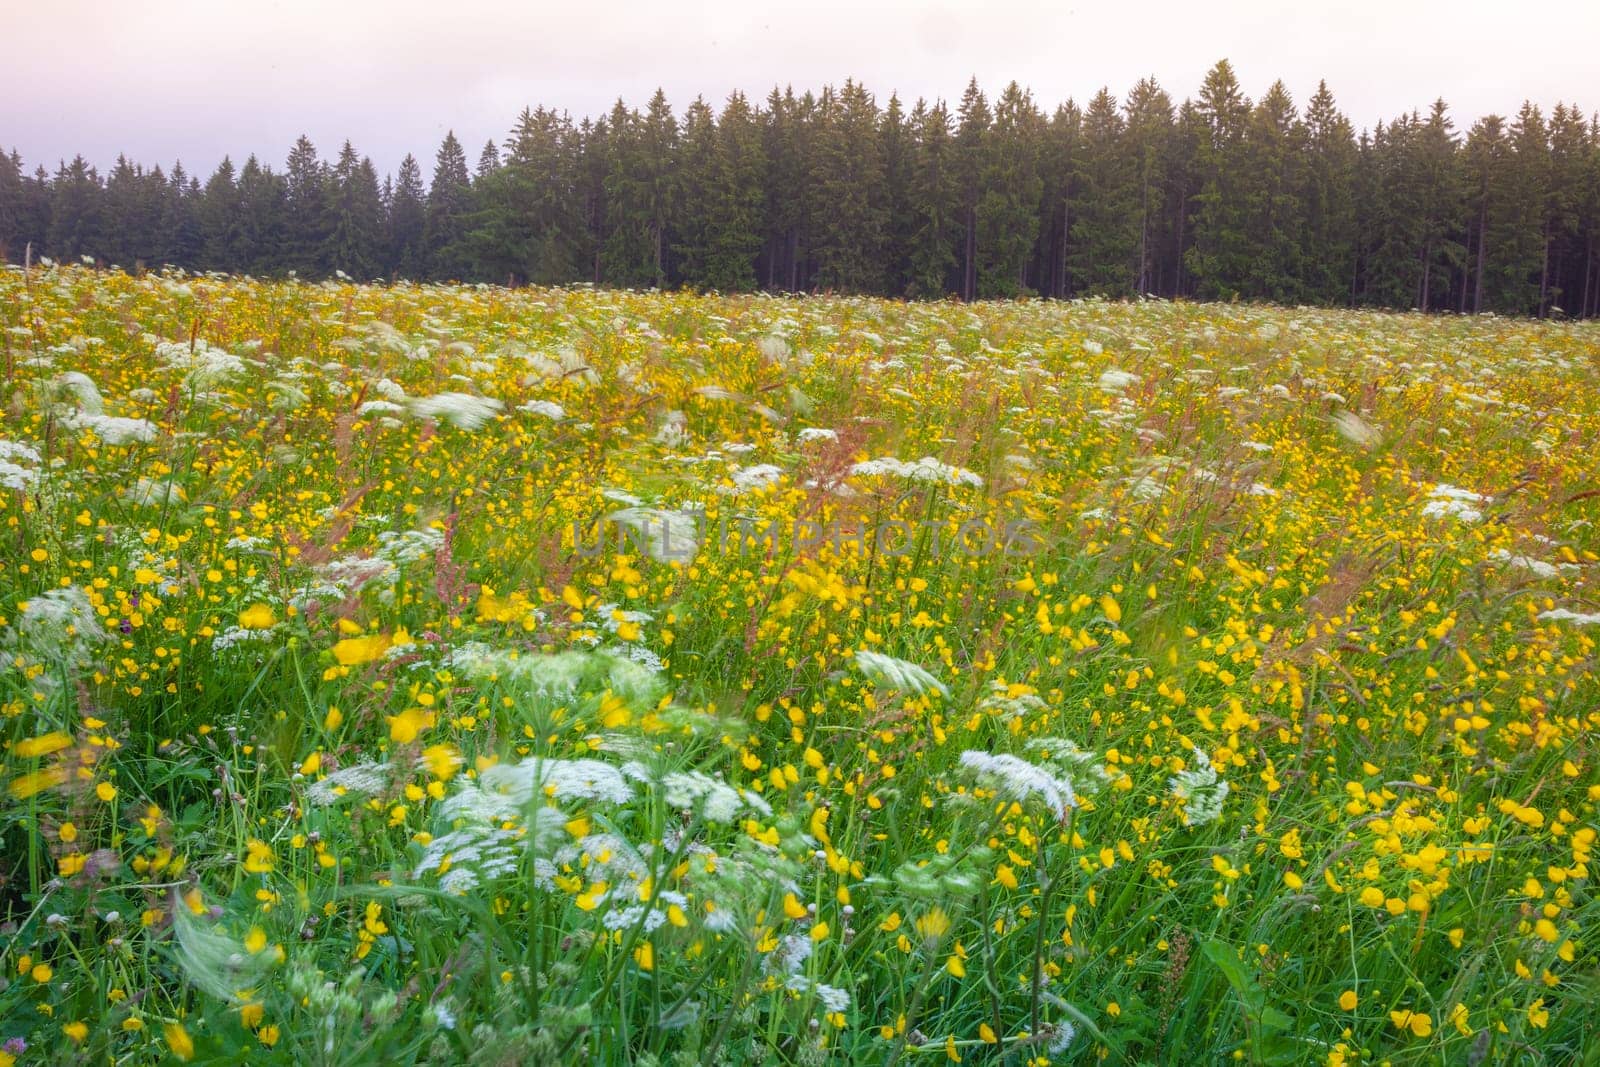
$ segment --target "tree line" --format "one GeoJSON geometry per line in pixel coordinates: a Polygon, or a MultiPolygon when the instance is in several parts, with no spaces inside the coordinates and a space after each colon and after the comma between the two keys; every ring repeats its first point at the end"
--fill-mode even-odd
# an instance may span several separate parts
{"type": "Polygon", "coordinates": [[[81,157],[28,174],[18,153],[0,154],[0,256],[88,257],[129,269],[164,265],[271,276],[386,278],[702,289],[851,292],[913,298],[1155,296],[1538,315],[1596,316],[1600,304],[1600,120],[1562,103],[1548,114],[1525,102],[1513,119],[1491,114],[1459,132],[1444,101],[1357,133],[1324,82],[1301,110],[1280,80],[1252,102],[1225,59],[1210,70],[1197,94],[1179,104],[1152,79],[1141,80],[1120,100],[1104,88],[1083,107],[1070,100],[1048,115],[1015,81],[991,101],[973,80],[957,103],[877,99],[855,80],[816,93],[774,89],[760,105],[734,92],[718,112],[699,98],[679,117],[659,90],[641,112],[619,101],[606,116],[574,122],[565,112],[525,108],[504,144],[486,143],[473,168],[453,132],[437,148],[430,182],[411,154],[386,178],[347,141],[330,163],[302,136],[279,172],[252,156],[238,167],[226,157],[204,183],[175,163],[169,173],[121,158],[105,177],[81,157]]]}

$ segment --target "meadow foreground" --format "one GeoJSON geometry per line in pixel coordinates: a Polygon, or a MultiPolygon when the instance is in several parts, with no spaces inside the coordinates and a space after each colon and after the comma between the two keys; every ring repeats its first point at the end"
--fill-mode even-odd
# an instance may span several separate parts
{"type": "Polygon", "coordinates": [[[1599,985],[1593,888],[1600,726],[1600,325],[1154,302],[941,304],[407,285],[386,288],[58,268],[0,271],[5,406],[0,437],[0,1062],[571,1063],[1582,1063],[1599,985]]]}

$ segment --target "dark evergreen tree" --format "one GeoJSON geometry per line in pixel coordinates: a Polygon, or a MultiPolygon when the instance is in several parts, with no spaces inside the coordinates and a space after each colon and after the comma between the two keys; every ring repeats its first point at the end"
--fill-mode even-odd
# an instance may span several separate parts
{"type": "Polygon", "coordinates": [[[1251,298],[1290,303],[1302,300],[1299,280],[1303,272],[1300,256],[1304,222],[1299,197],[1303,182],[1305,128],[1282,81],[1274,83],[1253,108],[1245,132],[1244,169],[1236,187],[1245,209],[1246,242],[1250,255],[1248,266],[1238,284],[1241,291],[1251,298]]]}
{"type": "Polygon", "coordinates": [[[161,245],[160,258],[163,264],[192,268],[198,264],[202,242],[198,211],[201,192],[197,179],[188,175],[180,161],[175,161],[168,181],[166,194],[162,201],[162,212],[159,228],[161,245]]]}
{"type": "Polygon", "coordinates": [[[908,211],[910,231],[908,238],[907,296],[927,298],[940,297],[953,291],[956,285],[957,245],[962,223],[957,151],[947,107],[941,100],[930,107],[919,99],[909,119],[916,138],[908,211]]]}
{"type": "Polygon", "coordinates": [[[1073,183],[1076,188],[1076,205],[1070,224],[1070,248],[1068,259],[1073,291],[1122,296],[1135,293],[1140,271],[1141,211],[1137,165],[1116,99],[1103,87],[1090,102],[1081,119],[1081,150],[1074,160],[1073,183]]]}
{"type": "Polygon", "coordinates": [[[103,191],[97,172],[79,154],[70,165],[62,162],[50,184],[51,198],[48,234],[46,240],[50,255],[62,260],[75,260],[85,256],[95,257],[103,242],[102,205],[103,191]]]}
{"type": "Polygon", "coordinates": [[[1195,204],[1193,243],[1186,254],[1199,296],[1228,298],[1241,295],[1250,281],[1252,250],[1247,232],[1250,209],[1246,188],[1248,160],[1244,144],[1251,106],[1243,94],[1230,64],[1223,59],[1208,72],[1197,102],[1197,112],[1205,122],[1206,134],[1198,147],[1197,160],[1200,182],[1195,204]]]}
{"type": "Polygon", "coordinates": [[[307,137],[303,135],[296,142],[288,157],[283,178],[285,223],[281,244],[281,255],[285,269],[310,277],[321,277],[335,269],[327,261],[329,228],[331,217],[329,209],[329,179],[326,167],[319,161],[316,149],[307,137]]]}
{"type": "Polygon", "coordinates": [[[813,102],[809,94],[797,99],[790,88],[781,93],[774,87],[768,98],[764,119],[764,144],[767,170],[764,182],[766,197],[765,223],[764,278],[766,288],[777,291],[796,291],[805,285],[802,266],[809,213],[813,198],[807,195],[805,155],[810,138],[809,126],[813,102]]]}
{"type": "Polygon", "coordinates": [[[470,245],[475,266],[486,276],[515,283],[558,284],[582,277],[580,264],[588,265],[582,249],[585,231],[578,180],[580,156],[576,131],[566,115],[541,108],[524,110],[509,142],[503,166],[480,183],[477,209],[471,217],[470,245]]]}
{"type": "Polygon", "coordinates": [[[981,140],[980,193],[974,217],[976,227],[977,291],[981,298],[1015,297],[1027,291],[1026,269],[1039,234],[1038,207],[1042,190],[1039,166],[1042,119],[1028,94],[1013,80],[997,99],[991,125],[981,140]]]}
{"type": "Polygon", "coordinates": [[[604,199],[604,240],[601,250],[601,281],[609,285],[628,288],[644,288],[660,284],[653,212],[646,177],[649,172],[644,121],[637,111],[628,109],[619,98],[610,114],[602,184],[604,199]]]}
{"type": "Polygon", "coordinates": [[[683,283],[697,288],[744,292],[756,286],[756,260],[762,249],[763,181],[766,165],[761,119],[737,91],[729,99],[719,119],[714,119],[704,100],[697,99],[685,116],[681,151],[682,221],[675,250],[683,283]]]}
{"type": "Polygon", "coordinates": [[[251,273],[271,275],[285,271],[288,260],[284,251],[287,229],[287,197],[285,181],[268,167],[262,167],[252,154],[241,169],[237,186],[238,207],[237,250],[239,269],[251,273]]]}
{"type": "Polygon", "coordinates": [[[881,152],[883,161],[884,261],[884,292],[894,296],[908,296],[911,284],[911,255],[916,227],[912,195],[916,158],[916,115],[909,120],[897,95],[892,94],[883,114],[880,128],[881,152]]]}
{"type": "Polygon", "coordinates": [[[1137,191],[1138,252],[1134,291],[1139,294],[1157,292],[1164,263],[1174,258],[1178,253],[1172,242],[1166,209],[1166,193],[1175,113],[1170,97],[1151,77],[1139,81],[1130,92],[1125,103],[1129,158],[1137,191]]]}
{"type": "Polygon", "coordinates": [[[368,280],[381,273],[385,238],[384,212],[376,173],[370,159],[358,158],[352,143],[346,140],[331,172],[328,188],[328,212],[326,245],[321,258],[329,267],[357,280],[368,280]]]}
{"type": "Polygon", "coordinates": [[[474,177],[474,181],[481,180],[500,168],[500,159],[498,147],[492,139],[486,142],[480,154],[474,177]]]}
{"type": "Polygon", "coordinates": [[[243,222],[239,191],[236,187],[234,167],[229,156],[225,158],[207,182],[197,208],[200,236],[199,266],[207,270],[235,272],[246,269],[242,246],[242,226],[243,222]]]}
{"type": "Polygon", "coordinates": [[[815,132],[809,151],[810,185],[815,201],[811,250],[816,262],[815,285],[826,290],[856,293],[882,290],[885,213],[882,197],[884,167],[876,104],[864,87],[849,79],[837,94],[827,89],[818,103],[815,132]]]}
{"type": "Polygon", "coordinates": [[[1043,231],[1040,254],[1045,293],[1057,299],[1072,294],[1071,228],[1075,220],[1078,177],[1077,172],[1081,166],[1082,113],[1074,101],[1069,100],[1055,110],[1045,133],[1044,166],[1040,213],[1043,231]]]}
{"type": "MultiPolygon", "coordinates": [[[[463,151],[452,131],[448,131],[436,154],[435,168],[426,203],[423,243],[425,249],[427,277],[436,280],[459,280],[472,276],[473,254],[467,239],[468,217],[474,210],[473,195],[463,151]]],[[[498,171],[485,176],[483,183],[486,187],[501,175],[498,171]]]]}
{"type": "Polygon", "coordinates": [[[4,261],[13,254],[12,249],[21,249],[25,243],[23,236],[26,197],[21,158],[14,150],[9,156],[0,150],[0,262],[4,261]]]}
{"type": "Polygon", "coordinates": [[[425,277],[426,265],[424,234],[426,219],[426,195],[420,166],[414,156],[408,153],[401,162],[391,193],[387,217],[387,250],[385,268],[389,275],[414,279],[425,277]]]}
{"type": "Polygon", "coordinates": [[[979,88],[974,76],[965,91],[957,114],[956,140],[962,224],[961,276],[959,291],[964,300],[976,299],[978,282],[978,208],[984,175],[984,152],[991,116],[986,98],[979,88]]]}
{"type": "Polygon", "coordinates": [[[1326,305],[1347,302],[1352,291],[1355,250],[1355,218],[1354,183],[1357,149],[1351,124],[1338,110],[1325,82],[1319,82],[1318,90],[1308,104],[1305,116],[1305,165],[1302,171],[1302,185],[1298,193],[1303,226],[1299,255],[1301,288],[1307,300],[1326,305]]]}

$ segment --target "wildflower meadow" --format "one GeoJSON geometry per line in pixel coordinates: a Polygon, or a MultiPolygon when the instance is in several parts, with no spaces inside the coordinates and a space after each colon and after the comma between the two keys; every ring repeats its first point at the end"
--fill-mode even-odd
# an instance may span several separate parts
{"type": "Polygon", "coordinates": [[[250,279],[36,264],[0,270],[0,1067],[38,1063],[909,1064],[1563,1064],[1599,1062],[1595,849],[1600,713],[1600,324],[1149,301],[969,303],[250,279]]]}

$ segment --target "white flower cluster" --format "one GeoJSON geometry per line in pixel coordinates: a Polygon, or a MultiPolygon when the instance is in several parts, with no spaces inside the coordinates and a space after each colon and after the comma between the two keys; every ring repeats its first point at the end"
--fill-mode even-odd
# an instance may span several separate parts
{"type": "Polygon", "coordinates": [[[947,697],[949,693],[947,686],[921,666],[887,655],[863,649],[856,652],[854,658],[857,666],[868,679],[881,688],[901,690],[919,695],[931,691],[937,691],[947,697]]]}
{"type": "Polygon", "coordinates": [[[1045,768],[1009,754],[996,754],[975,750],[966,750],[960,757],[961,766],[991,782],[1000,793],[1020,802],[1037,796],[1058,820],[1065,818],[1067,811],[1079,805],[1071,780],[1045,768]]]}
{"type": "Polygon", "coordinates": [[[211,643],[212,651],[221,652],[230,651],[238,645],[265,641],[271,636],[272,630],[248,629],[237,626],[231,626],[214,636],[211,643]]]}
{"type": "Polygon", "coordinates": [[[855,463],[851,469],[851,477],[871,477],[889,475],[923,483],[953,485],[967,485],[980,488],[984,485],[982,477],[967,469],[946,464],[931,457],[923,457],[913,462],[908,462],[892,457],[887,457],[855,463]]]}
{"type": "Polygon", "coordinates": [[[635,506],[616,510],[605,517],[607,521],[634,531],[643,542],[642,548],[647,555],[659,562],[686,562],[694,558],[699,549],[700,522],[693,513],[650,507],[635,506]]]}
{"type": "Polygon", "coordinates": [[[164,342],[156,346],[155,356],[170,369],[185,373],[185,383],[191,390],[204,391],[223,384],[245,373],[245,364],[239,356],[211,347],[205,340],[196,338],[193,342],[164,342]]]}
{"type": "Polygon", "coordinates": [[[307,799],[315,806],[327,807],[348,796],[352,796],[358,799],[377,795],[385,791],[392,782],[392,767],[386,762],[361,762],[332,772],[306,788],[307,799]]]}
{"type": "Polygon", "coordinates": [[[38,452],[30,446],[16,442],[0,439],[0,488],[26,492],[34,488],[38,481],[42,459],[38,452]]]}
{"type": "Polygon", "coordinates": [[[480,823],[469,823],[431,840],[415,870],[416,877],[432,871],[442,871],[439,881],[440,890],[450,893],[462,893],[477,887],[482,881],[515,873],[524,850],[520,832],[480,823]]]}
{"type": "Polygon", "coordinates": [[[1007,722],[1025,717],[1030,712],[1046,710],[1047,705],[1043,699],[1031,692],[1012,693],[1009,685],[996,679],[991,684],[991,691],[977,702],[976,710],[996,717],[1007,722]]]}
{"type": "Polygon", "coordinates": [[[846,990],[819,982],[804,975],[795,974],[789,977],[784,984],[787,989],[803,996],[809,994],[815,995],[826,1013],[846,1012],[852,1004],[851,994],[846,990]]]}
{"type": "Polygon", "coordinates": [[[1100,391],[1110,394],[1120,393],[1140,381],[1137,376],[1129,372],[1113,367],[1101,373],[1096,384],[1100,391]]]}
{"type": "Polygon", "coordinates": [[[419,418],[429,418],[447,422],[460,429],[471,432],[479,429],[492,419],[497,417],[503,406],[500,400],[458,392],[447,392],[432,396],[410,399],[407,404],[412,416],[419,418]]]}
{"type": "Polygon", "coordinates": [[[81,660],[95,647],[109,639],[95,610],[84,590],[76,586],[48,590],[29,599],[15,619],[10,630],[4,633],[5,645],[21,645],[35,655],[58,662],[69,663],[81,660]]]}
{"type": "Polygon", "coordinates": [[[496,683],[517,690],[526,697],[553,700],[568,700],[584,692],[599,693],[608,690],[633,706],[654,706],[664,691],[656,672],[648,665],[608,651],[593,652],[569,651],[553,654],[518,654],[494,648],[482,642],[469,642],[453,650],[446,658],[447,665],[479,684],[496,683]]]}
{"type": "Polygon", "coordinates": [[[1487,497],[1471,491],[1440,483],[1430,491],[1422,511],[1425,517],[1456,519],[1464,523],[1476,523],[1483,518],[1482,512],[1478,506],[1487,501],[1487,497]]]}
{"type": "Polygon", "coordinates": [[[1077,796],[1095,793],[1110,782],[1110,778],[1096,753],[1082,749],[1072,739],[1056,737],[1039,737],[1028,740],[1025,747],[1047,763],[1054,765],[1071,784],[1077,796]]]}
{"type": "Polygon", "coordinates": [[[655,443],[671,448],[685,447],[693,441],[687,425],[687,417],[682,411],[673,410],[666,413],[654,438],[655,443]]]}
{"type": "Polygon", "coordinates": [[[719,494],[734,496],[761,491],[777,485],[783,474],[782,469],[773,464],[761,464],[753,466],[733,469],[729,477],[733,483],[732,487],[719,485],[715,489],[719,494]]]}
{"type": "Polygon", "coordinates": [[[566,412],[560,404],[551,401],[541,400],[531,400],[519,406],[518,411],[541,416],[555,421],[559,421],[566,418],[566,412]]]}
{"type": "Polygon", "coordinates": [[[1549,621],[1568,621],[1577,626],[1582,627],[1600,625],[1600,613],[1583,613],[1575,612],[1565,608],[1556,608],[1539,613],[1538,619],[1549,621]]]}
{"type": "Polygon", "coordinates": [[[1208,756],[1197,747],[1193,749],[1197,768],[1182,771],[1169,780],[1171,794],[1179,801],[1186,826],[1200,826],[1212,822],[1220,816],[1230,789],[1229,783],[1219,777],[1208,756]]]}
{"type": "Polygon", "coordinates": [[[736,788],[721,779],[696,771],[666,774],[662,780],[666,802],[669,806],[686,811],[694,811],[710,822],[722,824],[732,823],[742,811],[748,810],[762,817],[771,817],[772,811],[767,802],[757,794],[736,788]]]}

